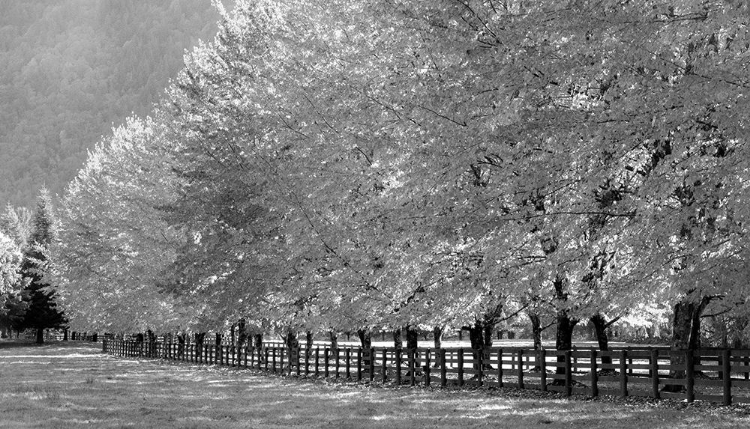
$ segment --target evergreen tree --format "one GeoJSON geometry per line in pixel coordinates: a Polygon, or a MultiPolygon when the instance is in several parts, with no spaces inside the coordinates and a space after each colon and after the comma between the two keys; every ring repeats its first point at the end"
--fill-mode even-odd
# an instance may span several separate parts
{"type": "Polygon", "coordinates": [[[43,329],[54,328],[61,328],[67,325],[67,320],[63,312],[57,309],[56,298],[56,292],[51,286],[45,274],[49,266],[49,257],[48,249],[55,236],[55,224],[52,209],[51,199],[46,189],[42,189],[38,201],[33,223],[33,230],[29,240],[29,244],[25,250],[21,268],[21,272],[27,283],[22,295],[24,302],[28,305],[21,324],[22,329],[36,329],[36,342],[40,344],[44,342],[43,329]]]}

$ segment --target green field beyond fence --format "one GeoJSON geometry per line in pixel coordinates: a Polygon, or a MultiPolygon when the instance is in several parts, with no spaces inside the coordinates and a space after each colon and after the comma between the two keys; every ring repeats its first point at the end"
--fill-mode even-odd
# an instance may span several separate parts
{"type": "Polygon", "coordinates": [[[280,374],[309,377],[341,378],[359,382],[380,383],[396,386],[485,387],[513,387],[560,392],[567,396],[579,394],[595,397],[600,395],[633,396],[711,401],[729,405],[733,403],[750,403],[750,350],[719,350],[675,351],[660,347],[630,347],[606,351],[590,350],[557,351],[515,347],[491,347],[481,351],[463,348],[440,348],[397,349],[392,347],[363,348],[347,346],[338,347],[289,348],[280,343],[266,343],[260,348],[169,343],[106,339],[103,343],[103,352],[118,356],[151,358],[255,369],[280,374]]]}

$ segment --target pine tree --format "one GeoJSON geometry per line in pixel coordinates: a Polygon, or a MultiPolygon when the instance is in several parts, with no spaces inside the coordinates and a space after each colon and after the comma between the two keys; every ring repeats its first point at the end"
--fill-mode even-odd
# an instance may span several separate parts
{"type": "Polygon", "coordinates": [[[21,272],[27,283],[22,294],[24,301],[28,306],[21,322],[21,328],[36,330],[36,343],[41,344],[44,340],[44,329],[53,328],[62,328],[68,323],[63,311],[57,309],[56,298],[56,293],[45,276],[45,272],[49,266],[49,257],[48,249],[55,236],[55,225],[52,207],[51,199],[46,189],[42,189],[37,204],[37,208],[33,222],[33,228],[27,248],[25,249],[21,272]]]}

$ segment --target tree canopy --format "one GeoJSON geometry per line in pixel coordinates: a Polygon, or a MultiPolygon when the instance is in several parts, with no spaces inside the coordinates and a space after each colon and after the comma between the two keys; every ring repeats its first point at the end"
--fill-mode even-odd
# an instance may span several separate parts
{"type": "Polygon", "coordinates": [[[150,119],[133,119],[102,141],[65,194],[62,239],[55,253],[67,308],[88,322],[129,329],[136,326],[215,328],[243,316],[259,326],[312,331],[489,324],[523,308],[556,316],[559,330],[596,315],[622,316],[640,303],[668,302],[677,317],[690,304],[692,321],[708,308],[737,312],[747,296],[747,154],[748,8],[743,2],[684,0],[678,2],[441,0],[437,1],[239,1],[231,12],[217,5],[221,18],[216,40],[195,47],[150,119]]]}

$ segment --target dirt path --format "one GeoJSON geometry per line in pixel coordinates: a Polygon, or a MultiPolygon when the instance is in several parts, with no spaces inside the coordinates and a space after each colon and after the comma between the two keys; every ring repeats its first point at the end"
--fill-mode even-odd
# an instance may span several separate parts
{"type": "Polygon", "coordinates": [[[740,408],[726,409],[717,408],[676,410],[649,403],[630,404],[538,398],[514,398],[524,393],[509,390],[494,394],[483,391],[465,392],[416,389],[387,389],[350,384],[330,384],[322,381],[312,382],[260,375],[252,372],[195,365],[176,365],[157,361],[117,359],[100,354],[95,344],[57,343],[41,346],[10,347],[8,342],[0,342],[0,427],[5,428],[211,428],[457,428],[554,428],[565,427],[588,428],[733,428],[750,427],[750,419],[740,408]]]}

